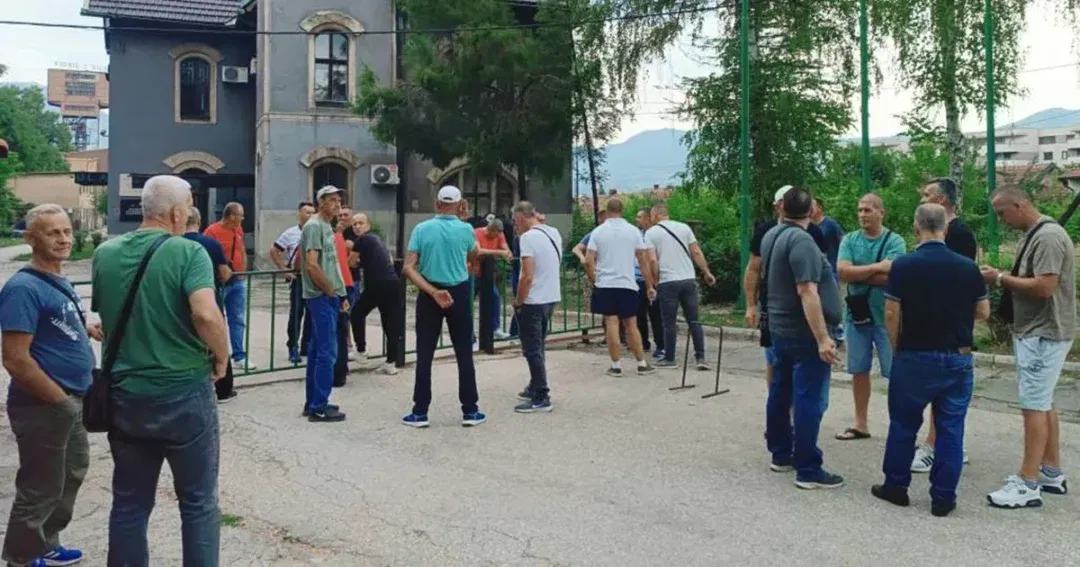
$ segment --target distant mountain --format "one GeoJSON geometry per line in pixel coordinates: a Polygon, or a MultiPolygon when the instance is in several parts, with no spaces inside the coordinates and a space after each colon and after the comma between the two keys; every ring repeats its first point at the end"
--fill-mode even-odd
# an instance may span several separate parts
{"type": "MultiPolygon", "coordinates": [[[[687,154],[687,149],[681,141],[686,131],[675,129],[662,129],[642,132],[620,143],[606,146],[606,161],[603,168],[607,175],[602,187],[628,192],[651,188],[657,184],[662,186],[675,182],[679,173],[684,171],[687,154]]],[[[579,175],[588,177],[588,164],[583,159],[577,164],[579,175]]],[[[580,183],[580,194],[589,194],[588,183],[580,183]]]]}

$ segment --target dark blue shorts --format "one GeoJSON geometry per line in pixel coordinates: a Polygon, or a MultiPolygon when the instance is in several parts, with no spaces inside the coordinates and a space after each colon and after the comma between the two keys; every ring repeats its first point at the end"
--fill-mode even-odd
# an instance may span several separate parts
{"type": "Polygon", "coordinates": [[[620,288],[594,288],[591,302],[592,313],[608,316],[616,316],[620,319],[628,319],[636,316],[639,302],[639,291],[620,288]]]}

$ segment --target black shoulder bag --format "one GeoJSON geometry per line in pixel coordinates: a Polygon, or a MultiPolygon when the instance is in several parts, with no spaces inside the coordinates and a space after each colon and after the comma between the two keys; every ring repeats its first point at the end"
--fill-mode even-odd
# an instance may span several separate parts
{"type": "Polygon", "coordinates": [[[160,237],[154,242],[144,256],[132,282],[116,324],[109,337],[102,367],[94,370],[92,382],[83,400],[83,422],[87,432],[108,432],[112,426],[111,393],[113,382],[112,371],[127,324],[131,316],[138,289],[152,257],[157,250],[171,235],[166,234],[160,237]]]}
{"type": "MultiPolygon", "coordinates": [[[[1012,324],[1014,320],[1014,307],[1011,290],[1003,288],[999,305],[997,311],[998,315],[1008,324],[1012,324]]],[[[1016,258],[1012,269],[1010,273],[1013,277],[1019,276],[1022,261],[1037,232],[1044,226],[1053,222],[1049,220],[1045,220],[1040,222],[1033,228],[1016,258]]],[[[1027,264],[1028,264],[1027,273],[1033,276],[1033,258],[1029,256],[1027,264]]]]}
{"type": "MultiPolygon", "coordinates": [[[[857,294],[848,294],[844,299],[851,317],[851,322],[855,325],[867,325],[873,323],[873,317],[869,302],[871,289],[868,289],[865,293],[857,294]]],[[[875,263],[881,262],[885,249],[892,231],[888,230],[885,233],[875,261],[875,263]]]]}
{"type": "Polygon", "coordinates": [[[768,272],[770,265],[772,253],[782,233],[795,225],[784,225],[778,232],[771,245],[767,253],[763,258],[762,269],[758,284],[759,290],[758,298],[761,304],[759,316],[759,328],[760,334],[759,343],[761,347],[772,347],[771,336],[768,324],[768,272]]]}

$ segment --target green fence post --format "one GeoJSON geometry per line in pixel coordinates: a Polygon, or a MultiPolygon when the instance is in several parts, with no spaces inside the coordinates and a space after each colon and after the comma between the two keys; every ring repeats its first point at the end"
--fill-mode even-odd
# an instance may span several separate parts
{"type": "Polygon", "coordinates": [[[270,363],[268,367],[271,372],[275,367],[275,360],[274,351],[276,339],[275,340],[276,314],[276,291],[277,271],[272,274],[271,289],[270,324],[270,363]]]}
{"type": "Polygon", "coordinates": [[[244,372],[247,373],[250,365],[250,348],[251,310],[251,277],[249,274],[245,279],[246,283],[245,306],[246,311],[245,318],[245,347],[244,372]]]}
{"type": "MultiPolygon", "coordinates": [[[[749,208],[750,174],[749,138],[750,90],[749,8],[750,0],[741,0],[740,15],[740,76],[741,82],[740,91],[740,176],[739,199],[740,255],[740,274],[744,273],[749,261],[750,206],[749,208]]],[[[740,290],[738,305],[745,307],[744,293],[740,290]]]]}
{"type": "Polygon", "coordinates": [[[995,90],[993,44],[994,22],[992,0],[985,0],[984,7],[984,41],[986,65],[986,105],[987,127],[987,154],[986,158],[987,176],[987,215],[988,231],[990,239],[989,254],[990,262],[996,266],[998,259],[999,238],[996,214],[989,202],[990,197],[996,189],[996,165],[995,90]]]}
{"type": "Polygon", "coordinates": [[[869,101],[870,97],[868,33],[868,13],[867,0],[860,0],[860,54],[861,110],[862,145],[861,150],[861,192],[865,194],[871,191],[871,154],[869,128],[869,101]]]}

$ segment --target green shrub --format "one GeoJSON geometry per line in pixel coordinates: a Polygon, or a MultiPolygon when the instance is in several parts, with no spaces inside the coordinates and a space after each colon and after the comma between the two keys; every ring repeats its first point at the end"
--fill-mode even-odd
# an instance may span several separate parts
{"type": "Polygon", "coordinates": [[[100,232],[96,231],[91,234],[91,240],[94,248],[96,249],[104,240],[104,235],[100,232]]]}
{"type": "Polygon", "coordinates": [[[77,231],[74,235],[74,243],[73,250],[76,252],[81,252],[84,250],[87,237],[87,233],[84,231],[77,231]]]}

